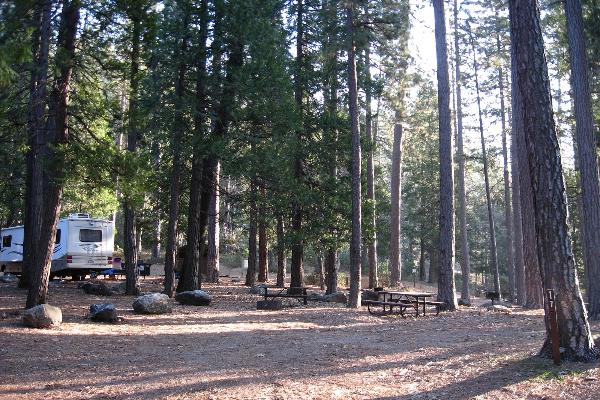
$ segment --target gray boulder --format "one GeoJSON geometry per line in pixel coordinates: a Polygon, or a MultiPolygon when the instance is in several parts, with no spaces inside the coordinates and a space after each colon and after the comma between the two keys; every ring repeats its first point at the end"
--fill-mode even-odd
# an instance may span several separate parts
{"type": "Polygon", "coordinates": [[[250,288],[249,291],[250,294],[264,294],[264,291],[267,286],[266,284],[259,284],[250,288]]]}
{"type": "Polygon", "coordinates": [[[112,296],[114,293],[112,289],[107,285],[103,282],[87,282],[79,286],[83,291],[88,294],[104,296],[112,296]]]}
{"type": "Polygon", "coordinates": [[[99,304],[94,304],[90,306],[90,320],[97,322],[117,322],[119,319],[116,309],[114,305],[109,303],[103,303],[99,304]]]}
{"type": "Polygon", "coordinates": [[[347,296],[342,292],[337,292],[324,296],[325,300],[325,301],[329,302],[346,304],[347,302],[347,296]]]}
{"type": "Polygon", "coordinates": [[[308,293],[307,300],[310,301],[317,301],[322,302],[326,301],[325,295],[320,294],[320,293],[313,292],[309,294],[308,293]]]}
{"type": "Polygon", "coordinates": [[[195,290],[193,291],[187,291],[175,294],[175,300],[181,304],[185,305],[202,306],[206,306],[210,305],[212,299],[210,295],[206,292],[201,290],[195,290]]]}
{"type": "Polygon", "coordinates": [[[133,308],[135,312],[143,314],[157,314],[172,313],[172,307],[170,299],[167,295],[160,293],[151,293],[137,297],[133,303],[133,308]]]}
{"type": "Polygon", "coordinates": [[[4,275],[0,276],[0,282],[5,283],[12,283],[18,281],[18,277],[9,273],[5,273],[4,275]]]}
{"type": "Polygon", "coordinates": [[[25,311],[23,315],[23,322],[25,326],[36,328],[48,328],[62,324],[62,312],[60,308],[46,304],[41,304],[25,311]]]}

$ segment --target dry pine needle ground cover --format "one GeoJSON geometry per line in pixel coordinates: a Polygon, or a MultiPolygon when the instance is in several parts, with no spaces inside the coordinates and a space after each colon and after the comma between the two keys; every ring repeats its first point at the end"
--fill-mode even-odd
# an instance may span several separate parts
{"type": "MultiPolygon", "coordinates": [[[[340,305],[316,303],[288,308],[282,311],[256,311],[257,296],[248,294],[247,288],[226,279],[220,286],[204,285],[214,297],[211,307],[175,306],[172,314],[156,316],[134,315],[131,309],[132,298],[125,296],[100,297],[84,294],[75,283],[67,282],[51,287],[49,303],[63,308],[63,323],[59,328],[48,330],[26,329],[19,324],[26,293],[8,284],[0,284],[0,399],[336,399],[600,399],[600,364],[566,364],[556,367],[535,355],[544,337],[542,312],[515,309],[511,315],[490,312],[474,307],[424,318],[377,317],[369,315],[365,309],[350,310],[340,305]],[[125,321],[115,325],[94,323],[85,318],[90,304],[109,301],[115,304],[125,321]]],[[[161,291],[159,279],[148,279],[143,282],[143,291],[161,291]]],[[[594,323],[591,328],[597,335],[600,324],[594,323]]]]}

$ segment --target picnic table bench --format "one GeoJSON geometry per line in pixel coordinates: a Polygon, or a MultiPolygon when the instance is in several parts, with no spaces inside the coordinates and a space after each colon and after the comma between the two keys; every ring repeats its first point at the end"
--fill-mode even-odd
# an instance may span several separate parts
{"type": "Polygon", "coordinates": [[[273,290],[269,293],[269,288],[265,286],[264,289],[264,300],[279,298],[291,298],[302,299],[304,305],[308,305],[307,298],[307,291],[306,287],[272,288],[273,290]]]}
{"type": "Polygon", "coordinates": [[[426,306],[432,306],[436,309],[436,316],[445,303],[431,300],[428,299],[434,296],[429,293],[406,292],[384,291],[377,291],[378,300],[365,300],[361,303],[366,305],[370,314],[377,315],[386,315],[393,314],[395,308],[401,316],[405,318],[407,309],[413,309],[417,318],[420,314],[420,308],[422,311],[422,316],[426,315],[426,306]],[[381,310],[376,309],[381,306],[381,310]]]}

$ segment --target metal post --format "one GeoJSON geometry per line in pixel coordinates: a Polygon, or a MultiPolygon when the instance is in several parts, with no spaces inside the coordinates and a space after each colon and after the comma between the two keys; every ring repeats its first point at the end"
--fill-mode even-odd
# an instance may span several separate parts
{"type": "Polygon", "coordinates": [[[546,300],[548,308],[548,315],[550,327],[552,353],[555,366],[556,365],[560,365],[561,361],[559,338],[558,322],[557,321],[556,306],[555,293],[553,289],[546,289],[546,300]]]}

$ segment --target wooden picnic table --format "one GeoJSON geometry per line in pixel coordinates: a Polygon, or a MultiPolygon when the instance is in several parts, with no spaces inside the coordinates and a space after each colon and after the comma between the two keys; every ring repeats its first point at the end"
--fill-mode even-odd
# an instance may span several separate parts
{"type": "Polygon", "coordinates": [[[399,309],[400,316],[405,317],[404,313],[407,308],[414,308],[416,318],[420,315],[419,311],[422,305],[422,315],[426,316],[426,305],[435,306],[438,314],[440,308],[444,304],[440,302],[428,300],[434,296],[434,294],[422,292],[384,291],[376,291],[379,300],[366,300],[362,302],[369,307],[368,309],[371,314],[376,314],[371,311],[371,306],[381,306],[384,314],[393,314],[394,308],[399,309]]]}

